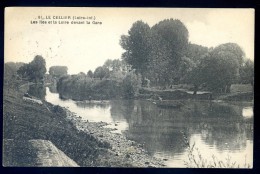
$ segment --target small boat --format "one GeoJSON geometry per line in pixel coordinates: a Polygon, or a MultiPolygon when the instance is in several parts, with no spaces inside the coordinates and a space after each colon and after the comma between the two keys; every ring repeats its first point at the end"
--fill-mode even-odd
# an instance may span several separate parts
{"type": "Polygon", "coordinates": [[[170,108],[177,109],[182,107],[184,105],[182,103],[174,101],[168,101],[164,100],[166,101],[160,101],[152,102],[157,106],[161,108],[170,108]]]}

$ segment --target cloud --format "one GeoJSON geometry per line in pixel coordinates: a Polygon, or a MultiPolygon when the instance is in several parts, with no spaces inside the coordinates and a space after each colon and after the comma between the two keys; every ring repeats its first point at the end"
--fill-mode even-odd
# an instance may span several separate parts
{"type": "Polygon", "coordinates": [[[253,60],[254,58],[254,11],[250,10],[240,9],[234,10],[228,9],[230,10],[217,9],[219,10],[214,10],[209,13],[207,17],[207,22],[202,22],[198,19],[185,23],[188,29],[190,34],[190,42],[210,47],[214,47],[220,44],[231,42],[238,43],[244,51],[247,57],[253,60]]]}

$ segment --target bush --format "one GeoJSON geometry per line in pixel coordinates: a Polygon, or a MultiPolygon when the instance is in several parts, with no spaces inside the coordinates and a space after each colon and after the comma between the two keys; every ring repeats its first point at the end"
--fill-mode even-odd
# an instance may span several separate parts
{"type": "Polygon", "coordinates": [[[76,100],[88,100],[93,99],[100,100],[117,98],[121,96],[121,83],[114,80],[102,79],[104,80],[96,79],[92,79],[87,76],[81,76],[75,75],[77,76],[72,76],[62,77],[59,81],[57,85],[57,88],[59,92],[63,98],[70,98],[76,100]]]}
{"type": "Polygon", "coordinates": [[[140,77],[138,77],[133,71],[129,73],[128,73],[124,79],[123,80],[122,87],[123,97],[127,99],[130,99],[134,97],[139,91],[140,85],[141,87],[141,82],[140,77]]]}

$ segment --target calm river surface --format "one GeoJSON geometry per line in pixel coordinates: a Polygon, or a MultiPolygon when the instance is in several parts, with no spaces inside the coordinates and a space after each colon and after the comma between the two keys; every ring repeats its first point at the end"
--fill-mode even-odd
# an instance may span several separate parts
{"type": "Polygon", "coordinates": [[[186,133],[187,137],[192,145],[195,141],[195,146],[204,158],[211,162],[213,154],[219,160],[226,161],[226,158],[231,157],[231,161],[237,163],[240,167],[244,167],[245,162],[252,167],[253,159],[253,110],[252,103],[240,102],[233,103],[219,102],[185,101],[185,106],[179,109],[163,109],[158,107],[150,101],[140,100],[122,100],[108,101],[102,104],[96,104],[85,102],[78,102],[70,100],[60,100],[59,94],[50,92],[49,88],[46,88],[46,92],[45,99],[49,102],[63,107],[67,107],[70,111],[74,112],[85,120],[96,122],[101,121],[111,123],[110,127],[117,128],[116,133],[122,133],[128,138],[144,145],[144,148],[153,156],[163,159],[168,167],[186,167],[183,161],[188,161],[188,155],[187,148],[183,142],[183,135],[182,131],[186,133]]]}

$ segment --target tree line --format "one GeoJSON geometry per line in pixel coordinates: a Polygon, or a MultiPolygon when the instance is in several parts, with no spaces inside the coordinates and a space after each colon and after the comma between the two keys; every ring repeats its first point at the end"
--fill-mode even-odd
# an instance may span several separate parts
{"type": "MultiPolygon", "coordinates": [[[[107,59],[103,65],[96,68],[93,73],[90,69],[86,74],[82,72],[77,75],[72,75],[69,79],[73,81],[84,77],[92,79],[117,81],[124,86],[124,89],[130,90],[129,95],[133,95],[137,91],[136,88],[145,87],[155,87],[170,88],[174,85],[183,84],[193,85],[194,93],[201,88],[215,92],[230,92],[230,85],[236,83],[251,83],[253,86],[254,76],[254,63],[249,59],[245,57],[245,54],[239,45],[235,43],[225,43],[212,48],[194,44],[189,42],[189,32],[185,25],[178,19],[165,19],[151,27],[146,23],[142,21],[136,21],[129,30],[127,35],[121,35],[120,44],[125,51],[122,55],[121,59],[107,59]]],[[[30,63],[22,65],[17,72],[20,77],[25,78],[36,83],[43,81],[46,71],[46,62],[42,56],[37,55],[30,63]]],[[[64,66],[54,66],[49,68],[49,74],[53,77],[59,79],[64,76],[69,76],[67,72],[68,68],[64,66]]],[[[88,83],[94,80],[87,80],[88,83]]]]}
{"type": "Polygon", "coordinates": [[[179,19],[165,19],[151,27],[146,23],[142,21],[138,21],[134,23],[128,32],[128,35],[122,35],[121,37],[120,44],[125,51],[122,56],[122,60],[123,60],[134,68],[142,77],[142,84],[145,85],[145,79],[149,79],[151,85],[158,86],[171,87],[171,85],[184,83],[194,85],[195,92],[200,86],[205,86],[208,90],[220,92],[229,92],[231,84],[236,83],[253,83],[253,62],[249,59],[245,58],[245,54],[238,44],[234,43],[225,43],[213,48],[208,48],[203,46],[190,43],[188,39],[189,33],[184,24],[179,19]]]}

